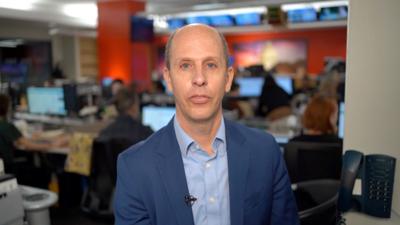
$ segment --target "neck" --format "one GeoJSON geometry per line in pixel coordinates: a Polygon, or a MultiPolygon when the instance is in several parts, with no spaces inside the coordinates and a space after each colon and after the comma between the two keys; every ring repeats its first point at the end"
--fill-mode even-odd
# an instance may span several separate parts
{"type": "Polygon", "coordinates": [[[213,139],[216,135],[221,123],[222,118],[222,114],[218,114],[216,117],[206,121],[200,121],[188,120],[182,116],[180,116],[177,112],[176,117],[182,129],[201,146],[201,148],[205,150],[209,155],[213,153],[212,145],[213,139]]]}

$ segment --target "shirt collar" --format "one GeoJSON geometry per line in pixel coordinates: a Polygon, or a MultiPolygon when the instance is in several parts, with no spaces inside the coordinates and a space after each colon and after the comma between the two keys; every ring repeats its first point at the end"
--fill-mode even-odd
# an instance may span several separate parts
{"type": "MultiPolygon", "coordinates": [[[[180,150],[183,155],[186,155],[188,151],[191,144],[195,142],[182,128],[179,123],[175,114],[174,119],[174,128],[176,136],[180,150]]],[[[220,125],[218,129],[215,137],[213,143],[217,140],[222,142],[225,143],[226,136],[225,135],[225,127],[224,120],[222,117],[220,125]]]]}

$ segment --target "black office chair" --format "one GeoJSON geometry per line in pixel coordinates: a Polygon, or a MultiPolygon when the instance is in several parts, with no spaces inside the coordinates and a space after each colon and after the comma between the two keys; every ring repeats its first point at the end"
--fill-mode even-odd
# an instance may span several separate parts
{"type": "Polygon", "coordinates": [[[334,225],[336,221],[336,207],[338,196],[338,192],[340,184],[340,180],[322,179],[320,180],[305,181],[297,183],[292,186],[296,201],[301,225],[334,225]]]}
{"type": "Polygon", "coordinates": [[[112,206],[113,202],[113,198],[116,180],[116,165],[118,154],[132,145],[132,141],[125,139],[94,139],[92,147],[91,173],[88,179],[88,186],[83,196],[81,204],[81,209],[87,213],[98,218],[102,218],[108,220],[113,219],[113,210],[112,206]]]}
{"type": "Polygon", "coordinates": [[[320,179],[340,179],[342,159],[342,144],[336,143],[326,143],[304,142],[288,142],[284,148],[284,158],[287,166],[290,179],[293,184],[301,181],[320,179]]]}
{"type": "Polygon", "coordinates": [[[13,174],[17,178],[17,182],[20,184],[41,188],[47,189],[50,179],[50,171],[46,166],[42,165],[35,165],[34,160],[34,154],[40,157],[40,161],[44,161],[43,160],[40,153],[34,152],[23,151],[16,148],[13,143],[6,138],[0,134],[0,156],[3,160],[6,174],[7,173],[13,174]]]}

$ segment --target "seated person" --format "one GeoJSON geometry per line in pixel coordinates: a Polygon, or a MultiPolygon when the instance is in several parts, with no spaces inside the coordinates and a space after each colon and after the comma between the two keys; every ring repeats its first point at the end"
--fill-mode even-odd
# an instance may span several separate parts
{"type": "Polygon", "coordinates": [[[129,140],[134,144],[140,141],[145,139],[153,133],[150,127],[143,125],[139,120],[139,97],[133,89],[129,89],[123,88],[116,93],[114,100],[114,104],[118,112],[118,116],[114,121],[101,131],[98,138],[104,138],[108,139],[115,138],[129,140]]]}
{"type": "MultiPolygon", "coordinates": [[[[0,156],[3,160],[5,165],[5,171],[8,173],[14,173],[17,177],[19,183],[31,185],[38,186],[28,182],[25,182],[23,177],[20,180],[20,176],[28,177],[27,174],[20,174],[22,167],[26,167],[26,165],[17,166],[14,155],[16,154],[15,150],[22,149],[20,150],[35,151],[45,151],[54,148],[59,147],[64,143],[65,139],[61,140],[57,138],[53,140],[46,140],[42,142],[35,139],[41,139],[40,136],[36,138],[30,138],[24,137],[20,131],[13,124],[7,120],[8,110],[9,110],[10,100],[8,96],[0,93],[0,156]]],[[[33,177],[33,175],[29,174],[29,177],[33,177]]],[[[29,168],[25,168],[26,172],[29,168]]],[[[44,187],[47,185],[45,183],[44,187]]]]}
{"type": "Polygon", "coordinates": [[[335,99],[330,98],[317,95],[311,99],[304,112],[302,119],[303,130],[303,134],[302,134],[291,139],[290,141],[319,142],[336,143],[342,143],[342,139],[337,136],[337,129],[338,107],[335,99]]]}
{"type": "Polygon", "coordinates": [[[259,98],[258,109],[257,111],[259,116],[266,117],[268,121],[273,121],[281,119],[286,117],[292,114],[290,106],[290,96],[279,86],[277,84],[272,75],[268,74],[265,78],[263,86],[261,95],[259,98]]]}

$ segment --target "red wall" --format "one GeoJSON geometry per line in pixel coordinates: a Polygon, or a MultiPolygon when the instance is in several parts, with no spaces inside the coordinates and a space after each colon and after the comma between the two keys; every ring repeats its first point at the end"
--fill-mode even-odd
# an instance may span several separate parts
{"type": "MultiPolygon", "coordinates": [[[[227,41],[231,50],[233,45],[233,44],[243,42],[278,39],[299,39],[306,40],[308,44],[307,61],[308,59],[308,72],[312,74],[317,74],[322,71],[324,64],[324,57],[329,56],[346,58],[346,28],[325,28],[323,29],[313,29],[297,31],[271,32],[265,32],[246,34],[237,34],[225,35],[227,41]]],[[[157,38],[156,43],[158,46],[165,45],[167,38],[163,36],[157,38]]]]}
{"type": "Polygon", "coordinates": [[[99,67],[100,79],[107,76],[109,77],[121,79],[128,83],[132,81],[136,81],[140,84],[148,85],[149,84],[152,65],[152,43],[133,43],[130,39],[130,29],[131,31],[130,17],[138,12],[144,11],[145,7],[144,2],[139,2],[127,0],[115,0],[113,1],[99,1],[98,4],[99,17],[98,30],[98,47],[99,67]]]}

